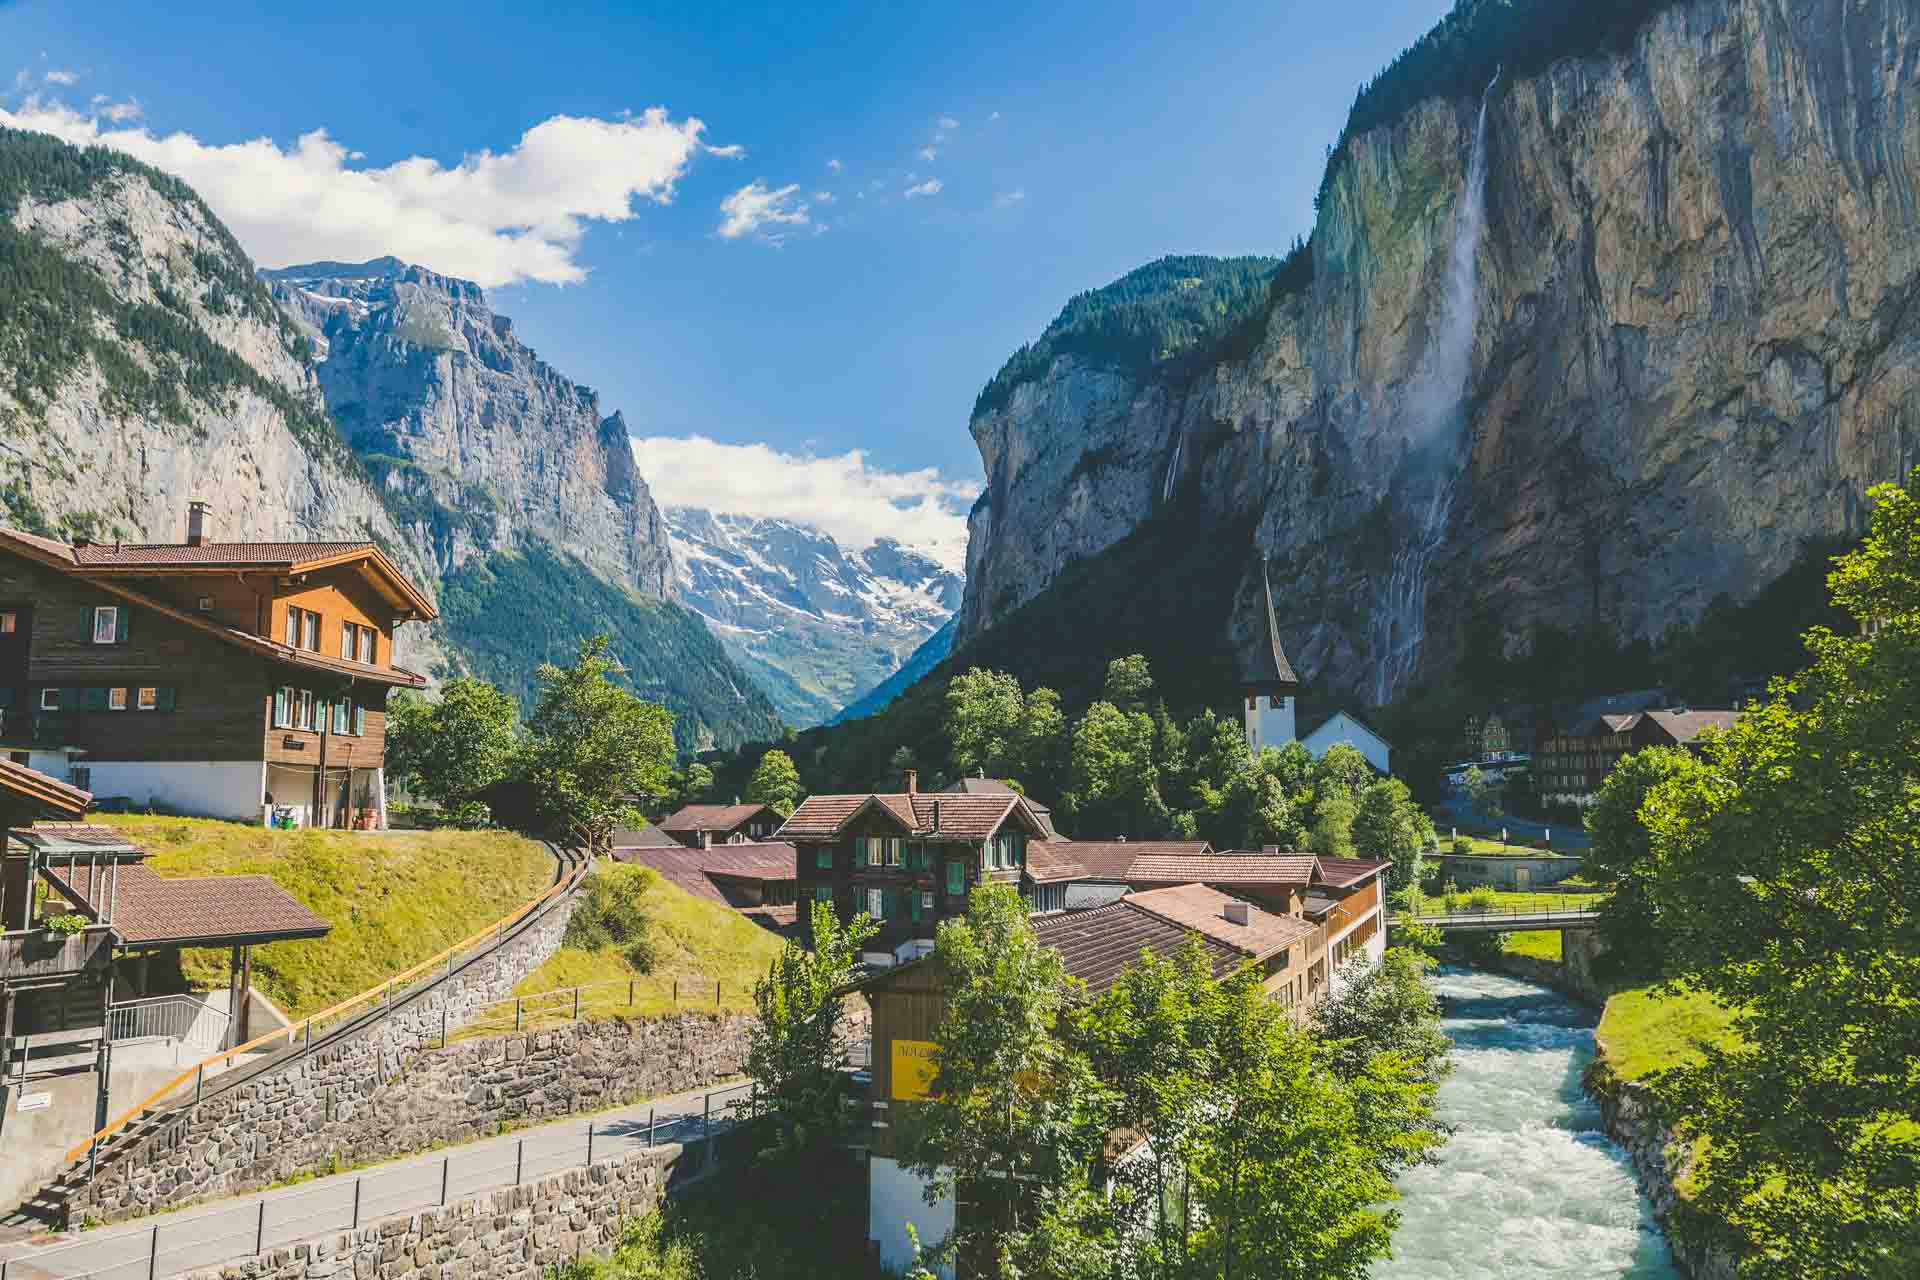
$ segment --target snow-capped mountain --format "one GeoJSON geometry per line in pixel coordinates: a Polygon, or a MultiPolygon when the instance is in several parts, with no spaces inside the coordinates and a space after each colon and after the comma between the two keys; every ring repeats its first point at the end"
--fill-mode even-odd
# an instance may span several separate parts
{"type": "Polygon", "coordinates": [[[670,506],[664,512],[675,559],[679,601],[702,615],[723,644],[769,693],[783,716],[799,728],[822,722],[884,680],[950,619],[962,600],[964,577],[925,553],[884,538],[863,549],[848,549],[819,529],[794,521],[670,506]]]}

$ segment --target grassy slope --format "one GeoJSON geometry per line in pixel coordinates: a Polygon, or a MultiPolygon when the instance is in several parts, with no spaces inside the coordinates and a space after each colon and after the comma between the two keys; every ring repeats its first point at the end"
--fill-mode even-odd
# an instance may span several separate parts
{"type": "MultiPolygon", "coordinates": [[[[254,951],[253,982],[292,1017],[304,1016],[366,989],[497,920],[553,883],[554,861],[540,844],[502,832],[407,832],[372,834],[312,831],[285,832],[213,820],[140,816],[101,816],[151,852],[151,866],[165,876],[265,873],[334,926],[324,939],[263,945],[254,951]]],[[[228,972],[226,951],[189,950],[185,966],[189,977],[205,985],[224,984],[228,972]]]]}
{"type": "MultiPolygon", "coordinates": [[[[731,908],[690,894],[644,867],[619,867],[619,874],[642,876],[648,883],[643,901],[658,956],[650,974],[637,974],[619,951],[609,948],[592,953],[565,947],[515,988],[517,995],[528,997],[577,987],[599,988],[582,992],[581,1011],[586,1016],[649,1016],[671,1012],[677,1007],[739,1011],[752,1009],[752,989],[781,951],[782,941],[731,908]],[[632,984],[634,1003],[628,1004],[628,983],[632,984]],[[675,981],[681,984],[676,1006],[675,981]]],[[[523,1006],[524,1024],[570,1018],[572,1010],[571,996],[557,996],[523,1006]]],[[[467,1025],[467,1034],[497,1031],[512,1025],[513,1013],[510,1006],[467,1025]]]]}
{"type": "Polygon", "coordinates": [[[1700,1042],[1728,1046],[1736,1041],[1731,1028],[1732,1014],[1703,993],[1693,992],[1665,996],[1649,985],[1619,990],[1609,997],[1596,1036],[1611,1068],[1622,1078],[1635,1079],[1666,1068],[1701,1062],[1700,1042]]]}

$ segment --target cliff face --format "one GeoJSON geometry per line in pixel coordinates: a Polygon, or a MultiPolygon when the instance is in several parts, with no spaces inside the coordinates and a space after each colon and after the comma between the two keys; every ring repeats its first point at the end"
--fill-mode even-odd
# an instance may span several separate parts
{"type": "Polygon", "coordinates": [[[1861,531],[1864,489],[1920,459],[1920,204],[1920,14],[1900,0],[1698,0],[1662,12],[1620,53],[1559,62],[1541,76],[1499,86],[1488,105],[1484,235],[1477,240],[1464,397],[1439,428],[1428,402],[1480,103],[1432,101],[1350,142],[1318,212],[1312,284],[1275,304],[1251,353],[1179,382],[1105,370],[1083,356],[1064,357],[971,423],[991,486],[972,518],[961,644],[1050,584],[1070,560],[1097,552],[1168,507],[1256,517],[1254,543],[1218,549],[1246,565],[1235,624],[1243,648],[1251,645],[1260,551],[1267,551],[1290,653],[1305,672],[1393,697],[1411,677],[1457,656],[1463,622],[1477,609],[1497,618],[1511,647],[1536,620],[1649,637],[1696,617],[1718,593],[1744,598],[1789,567],[1804,538],[1861,531]],[[1408,611],[1392,598],[1441,490],[1449,490],[1414,606],[1415,661],[1379,680],[1408,634],[1408,611]]]}
{"type": "MultiPolygon", "coordinates": [[[[17,184],[0,199],[0,430],[0,496],[8,522],[58,536],[161,541],[183,539],[188,501],[203,498],[214,505],[216,535],[224,539],[370,538],[387,547],[429,592],[434,584],[422,546],[401,529],[326,417],[300,335],[253,278],[253,267],[214,216],[188,190],[123,158],[91,160],[59,172],[37,165],[38,151],[59,145],[0,131],[0,153],[17,184]]],[[[400,634],[398,660],[427,670],[437,660],[440,646],[422,627],[405,627],[400,634]]]]}
{"type": "Polygon", "coordinates": [[[556,372],[515,337],[510,319],[491,312],[479,286],[386,258],[359,265],[320,263],[268,272],[276,297],[308,327],[319,356],[317,374],[329,411],[401,512],[419,510],[441,569],[448,572],[474,557],[539,537],[612,581],[662,599],[674,593],[673,563],[663,520],[635,466],[624,421],[618,413],[603,416],[596,393],[556,372]]]}

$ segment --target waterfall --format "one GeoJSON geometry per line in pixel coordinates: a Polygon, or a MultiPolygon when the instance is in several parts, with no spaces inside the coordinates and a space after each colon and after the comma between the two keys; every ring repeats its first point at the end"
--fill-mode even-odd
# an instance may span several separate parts
{"type": "Polygon", "coordinates": [[[1401,500],[1408,514],[1403,537],[1376,597],[1371,619],[1372,651],[1377,661],[1373,703],[1384,706],[1415,672],[1426,634],[1427,572],[1445,537],[1459,487],[1466,424],[1463,397],[1469,375],[1477,313],[1478,249],[1486,221],[1487,135],[1488,112],[1500,78],[1498,70],[1482,97],[1469,167],[1456,216],[1430,364],[1413,391],[1405,410],[1414,457],[1401,500]]]}
{"type": "Polygon", "coordinates": [[[1163,487],[1162,502],[1171,502],[1179,476],[1179,470],[1187,432],[1183,426],[1176,436],[1173,450],[1171,454],[1163,487]]]}

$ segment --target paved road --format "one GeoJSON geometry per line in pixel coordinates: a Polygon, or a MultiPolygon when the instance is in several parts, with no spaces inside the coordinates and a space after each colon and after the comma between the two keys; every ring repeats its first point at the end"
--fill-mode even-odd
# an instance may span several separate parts
{"type": "Polygon", "coordinates": [[[0,1280],[154,1280],[252,1255],[260,1248],[286,1244],[550,1175],[588,1164],[616,1153],[700,1137],[709,1107],[718,1128],[727,1103],[746,1094],[747,1085],[732,1084],[675,1095],[594,1115],[572,1117],[451,1148],[263,1192],[81,1232],[40,1235],[0,1245],[0,1280]]]}

